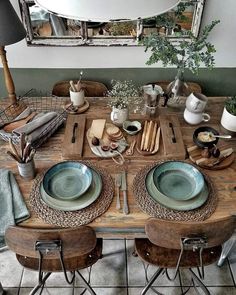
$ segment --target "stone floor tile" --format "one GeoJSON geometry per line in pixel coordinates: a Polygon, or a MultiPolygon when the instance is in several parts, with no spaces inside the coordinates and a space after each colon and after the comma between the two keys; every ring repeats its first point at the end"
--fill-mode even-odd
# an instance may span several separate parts
{"type": "MultiPolygon", "coordinates": [[[[33,287],[37,284],[38,280],[38,273],[37,271],[33,271],[26,269],[25,268],[23,274],[22,278],[21,287],[33,287]]],[[[46,286],[53,287],[70,287],[66,281],[64,277],[64,274],[60,272],[61,273],[52,273],[46,282],[46,286]]],[[[70,272],[69,275],[70,277],[70,272]]]]}
{"type": "MultiPolygon", "coordinates": [[[[97,295],[127,295],[127,289],[125,288],[93,288],[96,294],[97,295]]],[[[74,295],[80,295],[82,289],[78,288],[76,289],[75,287],[75,290],[74,295]]],[[[89,295],[91,294],[87,291],[83,294],[85,295],[89,295]]]]}
{"type": "MultiPolygon", "coordinates": [[[[42,295],[73,295],[73,289],[71,288],[44,288],[42,295]]],[[[32,289],[30,288],[21,288],[20,291],[19,295],[29,295],[29,294],[32,289]]]]}
{"type": "Polygon", "coordinates": [[[6,294],[9,295],[18,295],[18,289],[20,288],[10,288],[6,287],[5,286],[4,291],[6,291],[6,294]]]}
{"type": "MultiPolygon", "coordinates": [[[[212,295],[236,295],[236,288],[232,287],[211,287],[213,288],[208,288],[208,289],[212,295]]],[[[180,295],[181,293],[181,289],[178,287],[161,287],[156,289],[164,295],[180,295]]],[[[129,288],[129,295],[140,295],[142,290],[142,288],[129,288]]],[[[192,288],[191,288],[187,294],[188,295],[197,295],[196,291],[192,288]]],[[[147,293],[147,295],[156,295],[153,291],[149,290],[147,293]]],[[[202,295],[204,294],[198,287],[198,292],[202,295]]]]}
{"type": "Polygon", "coordinates": [[[98,261],[97,263],[93,265],[91,277],[91,284],[96,287],[103,286],[110,286],[119,287],[126,286],[127,283],[126,278],[126,268],[125,245],[125,240],[103,240],[103,258],[98,261]]]}
{"type": "MultiPolygon", "coordinates": [[[[128,275],[128,285],[131,286],[144,286],[145,284],[145,274],[142,261],[139,257],[135,257],[132,255],[134,247],[134,241],[132,240],[128,240],[126,241],[127,251],[128,275]]],[[[178,277],[173,281],[170,281],[167,279],[165,274],[161,274],[154,283],[154,286],[180,286],[180,283],[178,277]]],[[[148,268],[148,278],[150,279],[152,275],[156,272],[157,268],[157,267],[150,265],[148,268]]],[[[173,272],[171,269],[169,272],[170,276],[173,276],[173,272]]]]}
{"type": "MultiPolygon", "coordinates": [[[[222,267],[218,267],[216,263],[208,266],[205,266],[205,277],[203,281],[206,286],[234,286],[233,278],[232,278],[229,267],[228,263],[225,263],[222,267]]],[[[183,285],[188,286],[190,283],[189,275],[188,272],[181,270],[181,276],[183,285]]],[[[197,274],[197,272],[195,269],[195,273],[197,274]]]]}
{"type": "Polygon", "coordinates": [[[16,258],[14,253],[9,250],[5,250],[7,251],[0,252],[0,280],[2,284],[3,287],[19,287],[21,279],[23,268],[19,263],[16,258]]]}

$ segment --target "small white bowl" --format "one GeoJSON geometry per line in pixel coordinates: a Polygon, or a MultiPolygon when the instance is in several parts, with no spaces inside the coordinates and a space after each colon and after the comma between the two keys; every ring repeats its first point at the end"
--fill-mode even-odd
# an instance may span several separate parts
{"type": "Polygon", "coordinates": [[[130,135],[134,135],[138,133],[141,130],[142,126],[141,128],[141,123],[137,121],[124,121],[123,123],[123,127],[124,131],[130,135]]]}

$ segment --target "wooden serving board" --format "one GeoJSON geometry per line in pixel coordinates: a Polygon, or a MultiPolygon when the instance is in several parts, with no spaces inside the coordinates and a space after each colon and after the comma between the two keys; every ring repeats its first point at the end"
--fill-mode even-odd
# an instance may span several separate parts
{"type": "Polygon", "coordinates": [[[186,157],[186,151],[185,146],[183,140],[182,134],[179,121],[177,115],[173,114],[170,114],[166,115],[160,115],[159,118],[160,125],[161,129],[163,145],[164,147],[164,156],[168,158],[183,159],[187,158],[186,157]]]}
{"type": "MultiPolygon", "coordinates": [[[[214,165],[218,160],[218,159],[211,156],[211,157],[202,162],[198,163],[198,162],[201,158],[203,161],[203,158],[201,154],[203,150],[195,145],[195,146],[188,147],[187,149],[189,156],[190,160],[194,163],[200,167],[211,170],[220,170],[229,167],[234,161],[235,157],[235,153],[233,152],[227,157],[221,160],[219,159],[220,160],[219,163],[214,165]]],[[[221,153],[222,154],[229,149],[230,149],[230,146],[226,145],[222,145],[221,147],[217,147],[220,149],[221,153]]]]}
{"type": "Polygon", "coordinates": [[[86,121],[86,116],[84,115],[79,115],[75,116],[69,114],[67,118],[63,144],[62,151],[62,155],[64,158],[71,159],[78,159],[82,157],[83,151],[84,137],[86,121]],[[76,142],[72,143],[72,140],[74,125],[75,123],[79,124],[75,131],[75,141],[76,142]]]}
{"type": "Polygon", "coordinates": [[[147,120],[144,122],[142,124],[142,132],[139,132],[138,136],[137,134],[137,140],[136,149],[140,155],[147,156],[153,155],[157,153],[159,149],[160,139],[160,128],[159,124],[157,120],[152,120],[153,124],[151,128],[150,132],[148,132],[148,127],[146,131],[145,128],[145,122],[150,126],[150,124],[151,120],[147,120]],[[145,150],[145,143],[147,140],[147,144],[146,146],[149,150],[150,151],[145,150]],[[154,131],[154,125],[156,122],[156,127],[154,131]]]}
{"type": "Polygon", "coordinates": [[[117,154],[116,152],[117,150],[120,154],[124,152],[126,148],[127,144],[128,145],[125,138],[123,136],[120,140],[116,141],[118,145],[118,147],[116,150],[112,150],[110,149],[107,151],[103,151],[101,147],[101,145],[105,145],[109,146],[111,141],[110,140],[106,132],[106,129],[114,125],[110,123],[106,123],[105,126],[103,134],[103,136],[100,140],[100,144],[97,146],[93,145],[92,142],[92,138],[90,135],[90,127],[87,131],[86,136],[91,150],[96,156],[106,158],[111,158],[118,155],[117,154]]]}
{"type": "Polygon", "coordinates": [[[65,105],[64,107],[67,113],[76,115],[77,114],[83,113],[84,112],[88,110],[89,106],[90,106],[88,100],[87,102],[86,98],[84,104],[80,107],[79,107],[76,109],[74,109],[71,102],[65,105]]]}

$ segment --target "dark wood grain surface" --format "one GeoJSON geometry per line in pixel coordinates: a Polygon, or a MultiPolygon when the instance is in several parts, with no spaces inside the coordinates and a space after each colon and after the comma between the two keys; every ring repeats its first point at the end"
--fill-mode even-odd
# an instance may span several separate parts
{"type": "MultiPolygon", "coordinates": [[[[130,156],[124,155],[126,161],[124,165],[120,166],[114,163],[112,159],[105,159],[99,158],[92,153],[88,145],[87,139],[84,137],[83,154],[82,160],[89,160],[105,169],[111,174],[114,180],[116,174],[127,169],[128,193],[128,199],[130,214],[126,215],[116,210],[116,197],[115,195],[112,203],[108,211],[88,225],[93,227],[100,236],[107,237],[137,237],[144,236],[144,226],[146,221],[149,216],[141,211],[132,194],[132,186],[133,180],[138,171],[150,163],[164,158],[163,149],[163,143],[161,138],[160,149],[157,154],[150,156],[146,156],[141,155],[135,150],[134,155],[130,156]]],[[[234,162],[231,166],[223,170],[215,171],[204,170],[211,178],[215,185],[218,192],[219,199],[217,209],[210,219],[218,219],[236,213],[236,163],[234,162]]],[[[49,140],[38,149],[35,158],[37,174],[57,163],[64,160],[62,153],[62,149],[64,138],[65,127],[61,127],[49,140]]],[[[27,181],[21,178],[18,173],[16,164],[6,153],[9,144],[0,139],[0,168],[9,168],[15,175],[27,205],[29,206],[29,196],[33,181],[27,181]]],[[[84,113],[87,117],[86,124],[86,129],[90,127],[92,119],[105,118],[109,121],[111,109],[106,105],[107,98],[89,98],[90,109],[84,113]]],[[[224,97],[209,98],[208,106],[206,110],[211,116],[211,120],[207,124],[218,130],[219,132],[223,132],[222,128],[220,125],[220,120],[223,108],[224,97]]],[[[183,118],[183,109],[177,110],[172,110],[169,108],[159,108],[159,114],[165,114],[174,113],[178,116],[185,145],[193,145],[192,136],[194,129],[198,127],[188,125],[183,118]]],[[[36,216],[31,209],[31,218],[21,224],[30,227],[51,227],[36,216]]],[[[145,119],[145,117],[137,114],[129,116],[135,119],[145,119]]],[[[231,140],[230,144],[236,151],[236,140],[231,140]]],[[[133,137],[125,135],[130,143],[133,137]]],[[[3,101],[1,107],[5,107],[3,101]]],[[[124,199],[121,198],[121,204],[124,199]]]]}

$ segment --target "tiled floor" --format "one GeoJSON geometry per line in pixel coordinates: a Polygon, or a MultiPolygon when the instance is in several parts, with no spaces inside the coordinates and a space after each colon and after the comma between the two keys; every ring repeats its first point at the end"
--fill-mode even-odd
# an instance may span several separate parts
{"type": "MultiPolygon", "coordinates": [[[[93,266],[91,277],[91,283],[97,295],[139,295],[145,283],[143,266],[138,258],[132,256],[133,244],[133,240],[104,240],[104,244],[103,249],[104,257],[93,266]]],[[[37,280],[37,276],[36,272],[30,271],[22,268],[16,260],[14,254],[9,251],[0,252],[0,280],[8,295],[27,295],[35,284],[37,280]]],[[[206,275],[205,282],[209,289],[212,295],[236,295],[236,247],[230,257],[221,268],[214,265],[206,268],[206,275]]],[[[77,279],[74,284],[74,289],[67,285],[62,274],[54,274],[48,280],[43,294],[54,295],[76,295],[81,293],[82,289],[79,281],[77,279]]],[[[153,285],[159,286],[157,290],[162,293],[168,295],[176,295],[180,294],[180,283],[178,278],[173,282],[169,282],[162,274],[153,285]]],[[[180,278],[184,286],[188,287],[189,283],[186,277],[186,272],[181,272],[180,278]]],[[[150,266],[148,272],[149,277],[154,272],[155,268],[150,266]]],[[[88,270],[83,270],[83,274],[87,279],[88,275],[88,270]]],[[[195,290],[190,290],[189,295],[196,294],[195,290]]],[[[152,290],[147,293],[149,295],[155,294],[152,290]]],[[[90,295],[87,291],[84,295],[90,295]]]]}

